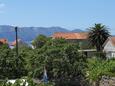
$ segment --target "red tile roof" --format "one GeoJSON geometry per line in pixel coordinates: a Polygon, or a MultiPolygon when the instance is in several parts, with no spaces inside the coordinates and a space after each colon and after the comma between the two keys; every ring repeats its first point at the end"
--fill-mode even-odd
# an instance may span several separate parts
{"type": "Polygon", "coordinates": [[[115,37],[111,37],[112,44],[115,46],[115,37]]]}
{"type": "Polygon", "coordinates": [[[0,41],[1,43],[6,44],[8,43],[7,39],[3,38],[1,38],[0,41]]]}
{"type": "Polygon", "coordinates": [[[58,38],[71,39],[87,39],[88,37],[88,33],[86,32],[75,33],[69,32],[71,33],[66,32],[68,33],[62,32],[57,32],[53,34],[52,38],[58,38]]]}

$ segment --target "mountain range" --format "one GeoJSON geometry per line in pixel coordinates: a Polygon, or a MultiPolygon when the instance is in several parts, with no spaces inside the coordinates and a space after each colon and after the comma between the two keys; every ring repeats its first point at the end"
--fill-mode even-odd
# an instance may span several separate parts
{"type": "MultiPolygon", "coordinates": [[[[41,34],[48,36],[51,36],[53,33],[58,32],[83,32],[81,29],[69,30],[65,28],[59,27],[18,27],[18,37],[23,40],[26,41],[33,41],[31,40],[36,39],[34,38],[41,34]]],[[[14,30],[15,27],[14,26],[6,25],[0,25],[0,38],[5,38],[9,40],[7,41],[11,41],[10,42],[15,40],[15,28],[14,30]]]]}

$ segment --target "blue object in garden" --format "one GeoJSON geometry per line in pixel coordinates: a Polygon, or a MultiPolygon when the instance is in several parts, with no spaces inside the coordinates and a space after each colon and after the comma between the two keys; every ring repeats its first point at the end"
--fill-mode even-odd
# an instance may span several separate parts
{"type": "Polygon", "coordinates": [[[46,68],[44,68],[43,80],[45,83],[48,83],[48,78],[46,68]]]}

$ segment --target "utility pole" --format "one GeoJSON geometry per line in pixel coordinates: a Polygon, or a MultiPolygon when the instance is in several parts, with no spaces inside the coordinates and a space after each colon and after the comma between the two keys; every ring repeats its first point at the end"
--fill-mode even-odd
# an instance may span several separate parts
{"type": "Polygon", "coordinates": [[[16,54],[18,58],[18,27],[15,27],[16,39],[16,54]]]}

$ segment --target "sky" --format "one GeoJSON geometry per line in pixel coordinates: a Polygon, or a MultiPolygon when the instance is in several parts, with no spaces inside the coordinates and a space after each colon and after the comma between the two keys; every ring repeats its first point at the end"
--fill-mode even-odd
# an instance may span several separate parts
{"type": "Polygon", "coordinates": [[[115,0],[0,0],[0,25],[8,25],[21,26],[25,26],[46,27],[59,26],[65,28],[70,29],[68,30],[79,29],[85,30],[90,27],[91,27],[96,23],[101,23],[107,26],[108,27],[110,32],[115,35],[115,0]]]}

